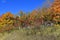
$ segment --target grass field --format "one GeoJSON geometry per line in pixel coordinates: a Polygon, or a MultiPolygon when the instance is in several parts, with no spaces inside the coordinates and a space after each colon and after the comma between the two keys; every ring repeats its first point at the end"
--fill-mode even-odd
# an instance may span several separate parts
{"type": "Polygon", "coordinates": [[[44,27],[46,26],[41,26],[38,28],[21,28],[17,30],[13,30],[10,32],[8,32],[0,33],[0,40],[60,40],[60,25],[53,25],[55,26],[44,27]]]}

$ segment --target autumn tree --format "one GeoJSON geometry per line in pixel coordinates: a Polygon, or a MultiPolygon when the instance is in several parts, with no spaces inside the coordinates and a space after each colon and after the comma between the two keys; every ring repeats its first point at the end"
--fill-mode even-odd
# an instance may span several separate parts
{"type": "Polygon", "coordinates": [[[4,30],[8,29],[9,30],[13,28],[14,19],[13,21],[14,15],[9,12],[7,12],[7,13],[2,15],[0,19],[0,28],[2,29],[3,27],[4,30]]]}
{"type": "Polygon", "coordinates": [[[54,16],[53,15],[53,20],[57,22],[60,22],[60,0],[54,0],[54,1],[51,6],[50,9],[54,16]]]}

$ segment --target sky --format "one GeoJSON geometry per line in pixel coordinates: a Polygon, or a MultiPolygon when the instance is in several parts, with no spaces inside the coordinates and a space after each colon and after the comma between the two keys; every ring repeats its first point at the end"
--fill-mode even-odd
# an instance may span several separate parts
{"type": "Polygon", "coordinates": [[[25,12],[30,12],[38,8],[43,6],[46,1],[47,0],[0,0],[0,15],[1,15],[7,12],[11,12],[12,14],[16,14],[17,13],[21,10],[25,12]]]}

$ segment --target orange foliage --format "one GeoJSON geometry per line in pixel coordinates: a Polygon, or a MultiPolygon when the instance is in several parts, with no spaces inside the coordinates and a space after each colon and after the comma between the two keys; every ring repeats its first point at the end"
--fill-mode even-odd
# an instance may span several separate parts
{"type": "Polygon", "coordinates": [[[53,19],[54,20],[58,22],[60,22],[60,20],[57,19],[60,19],[60,0],[54,0],[54,1],[51,7],[50,8],[50,9],[53,13],[54,16],[53,19]]]}

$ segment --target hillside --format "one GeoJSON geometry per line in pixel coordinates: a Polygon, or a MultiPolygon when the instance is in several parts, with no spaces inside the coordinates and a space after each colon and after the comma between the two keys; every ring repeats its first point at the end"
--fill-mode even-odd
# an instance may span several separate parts
{"type": "Polygon", "coordinates": [[[60,40],[60,0],[54,0],[54,1],[50,7],[42,7],[44,8],[34,10],[31,12],[26,13],[22,11],[20,11],[18,15],[15,15],[10,12],[8,12],[0,16],[0,40],[60,40]]]}

